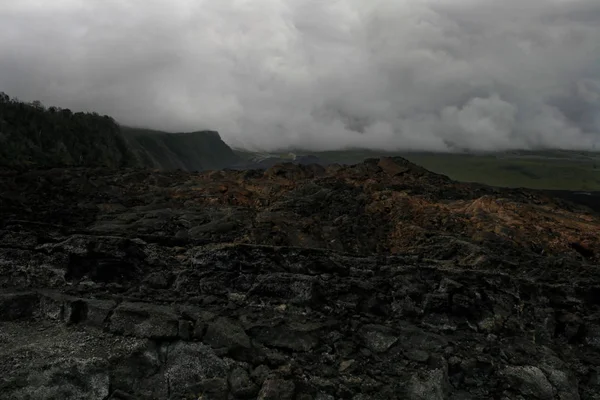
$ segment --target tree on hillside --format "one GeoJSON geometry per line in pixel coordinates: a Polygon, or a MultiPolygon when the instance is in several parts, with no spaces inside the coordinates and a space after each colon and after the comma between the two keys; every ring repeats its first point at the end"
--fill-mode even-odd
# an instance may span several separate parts
{"type": "Polygon", "coordinates": [[[112,118],[95,113],[73,112],[68,109],[53,107],[46,108],[40,101],[25,103],[0,92],[0,158],[0,164],[9,165],[27,165],[50,166],[76,165],[117,167],[135,164],[134,158],[126,144],[119,126],[112,118]]]}

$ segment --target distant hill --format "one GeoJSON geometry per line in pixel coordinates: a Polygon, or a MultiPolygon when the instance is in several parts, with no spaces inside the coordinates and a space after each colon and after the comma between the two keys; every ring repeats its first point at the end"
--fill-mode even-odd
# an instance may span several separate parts
{"type": "MultiPolygon", "coordinates": [[[[238,164],[245,168],[257,168],[268,167],[280,162],[289,162],[289,154],[293,155],[293,162],[301,164],[310,157],[310,161],[324,165],[333,164],[350,165],[360,163],[369,158],[390,157],[400,156],[433,172],[445,175],[454,180],[465,182],[476,182],[499,187],[522,187],[545,190],[559,190],[593,192],[600,192],[600,153],[594,152],[555,150],[519,151],[476,153],[445,153],[396,151],[392,152],[362,149],[349,149],[333,151],[306,151],[299,149],[283,149],[279,152],[271,153],[254,153],[237,148],[236,154],[245,162],[238,164]]],[[[584,202],[596,201],[597,197],[582,197],[584,202]]]]}
{"type": "Polygon", "coordinates": [[[281,154],[258,153],[254,153],[238,149],[234,151],[239,160],[238,162],[228,167],[231,169],[241,170],[254,169],[268,169],[278,164],[287,163],[302,165],[318,164],[324,166],[331,163],[327,161],[311,154],[299,155],[293,153],[281,154]]]}
{"type": "Polygon", "coordinates": [[[198,171],[210,169],[220,169],[225,168],[238,162],[239,158],[228,145],[223,141],[217,131],[202,131],[187,133],[169,133],[139,128],[122,127],[122,132],[130,148],[141,164],[165,170],[178,169],[189,171],[198,171]]]}
{"type": "MultiPolygon", "coordinates": [[[[240,149],[232,150],[215,131],[200,131],[188,133],[169,133],[147,129],[121,126],[113,118],[95,113],[74,112],[56,107],[46,107],[39,102],[25,103],[0,92],[0,165],[19,167],[94,166],[151,168],[165,170],[201,171],[211,169],[266,169],[280,163],[307,164],[358,164],[366,159],[384,156],[401,156],[433,172],[443,174],[457,181],[482,183],[493,186],[508,187],[525,187],[534,189],[600,192],[600,153],[553,150],[501,152],[495,153],[461,153],[389,152],[360,149],[315,152],[298,149],[287,149],[272,153],[258,153],[240,149]]],[[[598,197],[582,195],[585,201],[594,202],[598,197]]]]}
{"type": "Polygon", "coordinates": [[[187,133],[170,133],[120,126],[113,118],[95,113],[73,112],[68,109],[62,109],[55,107],[46,107],[39,102],[25,103],[0,92],[0,165],[20,167],[92,166],[123,167],[147,167],[165,170],[176,169],[191,171],[223,168],[239,162],[239,158],[227,144],[222,141],[218,133],[214,131],[206,131],[187,133]]]}

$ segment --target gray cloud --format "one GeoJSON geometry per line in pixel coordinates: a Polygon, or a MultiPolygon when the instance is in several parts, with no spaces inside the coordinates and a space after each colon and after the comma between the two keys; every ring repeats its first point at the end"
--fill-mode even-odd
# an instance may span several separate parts
{"type": "Polygon", "coordinates": [[[459,148],[483,150],[546,147],[573,149],[600,149],[600,3],[596,0],[343,0],[331,1],[309,0],[59,0],[51,1],[22,0],[0,3],[0,90],[25,100],[38,99],[48,104],[109,114],[122,123],[176,131],[216,128],[230,145],[266,150],[289,146],[321,149],[354,146],[380,148],[445,150],[459,148]]]}

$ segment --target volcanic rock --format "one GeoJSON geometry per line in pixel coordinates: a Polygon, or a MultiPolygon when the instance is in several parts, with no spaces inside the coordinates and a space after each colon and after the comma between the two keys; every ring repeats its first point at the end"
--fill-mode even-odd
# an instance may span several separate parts
{"type": "Polygon", "coordinates": [[[76,168],[0,172],[0,399],[600,399],[600,216],[594,210],[537,192],[454,182],[397,157],[348,166],[275,165],[266,171],[164,172],[132,169],[76,168]]]}

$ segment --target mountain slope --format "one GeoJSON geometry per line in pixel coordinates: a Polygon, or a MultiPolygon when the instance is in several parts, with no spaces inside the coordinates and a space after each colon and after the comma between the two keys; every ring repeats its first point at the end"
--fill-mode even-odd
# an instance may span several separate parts
{"type": "Polygon", "coordinates": [[[101,116],[95,113],[73,113],[69,110],[52,107],[47,108],[38,102],[27,104],[0,93],[0,165],[29,167],[83,166],[130,167],[146,167],[164,170],[179,169],[190,171],[223,168],[236,163],[239,159],[228,145],[222,141],[218,133],[213,131],[207,131],[175,134],[121,126],[109,116],[101,116]]]}
{"type": "Polygon", "coordinates": [[[196,171],[225,168],[236,163],[239,159],[233,151],[220,137],[216,131],[204,131],[185,133],[168,133],[144,129],[125,127],[121,128],[133,152],[143,165],[163,170],[180,169],[187,171],[196,171]]]}

